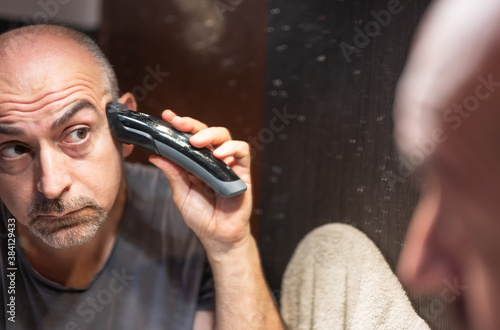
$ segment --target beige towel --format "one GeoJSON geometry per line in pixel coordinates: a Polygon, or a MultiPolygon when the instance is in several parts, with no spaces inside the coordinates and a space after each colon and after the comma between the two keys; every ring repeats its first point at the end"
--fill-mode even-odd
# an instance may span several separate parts
{"type": "Polygon", "coordinates": [[[377,248],[367,236],[355,228],[344,224],[328,224],[314,230],[301,241],[285,271],[282,286],[281,311],[283,319],[288,329],[326,329],[330,330],[341,329],[371,330],[376,329],[430,329],[427,325],[415,312],[400,283],[377,248]]]}

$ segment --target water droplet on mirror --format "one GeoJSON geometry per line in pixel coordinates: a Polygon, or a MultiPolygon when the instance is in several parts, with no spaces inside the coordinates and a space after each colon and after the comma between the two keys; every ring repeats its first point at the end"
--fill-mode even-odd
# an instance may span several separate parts
{"type": "Polygon", "coordinates": [[[320,62],[325,62],[326,58],[326,56],[324,55],[320,55],[317,57],[317,61],[320,62]]]}
{"type": "Polygon", "coordinates": [[[281,220],[286,218],[286,214],[284,213],[280,213],[278,214],[277,214],[276,218],[281,220]]]}
{"type": "Polygon", "coordinates": [[[279,140],[284,141],[288,140],[288,134],[281,134],[278,136],[279,140]]]}
{"type": "Polygon", "coordinates": [[[281,45],[279,45],[274,48],[277,52],[282,52],[288,49],[288,46],[285,44],[281,45]]]}
{"type": "Polygon", "coordinates": [[[273,86],[277,87],[281,87],[283,85],[283,81],[280,79],[274,79],[272,82],[273,86]]]}

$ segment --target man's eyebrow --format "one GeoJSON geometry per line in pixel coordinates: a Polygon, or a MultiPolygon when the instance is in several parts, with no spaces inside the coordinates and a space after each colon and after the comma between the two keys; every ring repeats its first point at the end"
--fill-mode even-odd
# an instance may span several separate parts
{"type": "Polygon", "coordinates": [[[88,101],[82,100],[81,100],[72,105],[71,108],[67,111],[66,111],[64,115],[55,121],[51,126],[51,130],[57,129],[59,127],[63,125],[70,120],[72,116],[73,116],[79,111],[85,109],[90,109],[96,112],[97,113],[98,112],[95,106],[88,101]]]}
{"type": "Polygon", "coordinates": [[[25,131],[22,129],[18,127],[14,127],[0,124],[0,134],[7,135],[16,135],[20,136],[25,135],[25,131]]]}
{"type": "MultiPolygon", "coordinates": [[[[74,115],[79,111],[85,109],[91,109],[98,112],[95,106],[89,102],[84,100],[80,100],[73,105],[71,107],[63,116],[55,121],[51,126],[51,131],[65,124],[74,115]]],[[[21,136],[26,135],[26,132],[21,128],[8,125],[4,125],[0,124],[0,134],[14,136],[21,136]]]]}

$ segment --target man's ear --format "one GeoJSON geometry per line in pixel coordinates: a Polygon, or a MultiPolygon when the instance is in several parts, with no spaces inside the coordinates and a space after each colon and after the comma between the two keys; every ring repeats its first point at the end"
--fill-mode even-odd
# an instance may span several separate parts
{"type": "MultiPolygon", "coordinates": [[[[126,105],[128,109],[133,111],[137,111],[137,104],[133,94],[129,93],[126,93],[120,97],[117,101],[118,102],[126,105]]],[[[122,144],[123,148],[123,157],[126,157],[130,155],[133,150],[134,146],[135,145],[129,144],[122,144]]]]}
{"type": "Polygon", "coordinates": [[[134,95],[128,92],[124,94],[116,101],[119,103],[125,104],[129,110],[136,111],[137,111],[137,105],[134,95]]]}

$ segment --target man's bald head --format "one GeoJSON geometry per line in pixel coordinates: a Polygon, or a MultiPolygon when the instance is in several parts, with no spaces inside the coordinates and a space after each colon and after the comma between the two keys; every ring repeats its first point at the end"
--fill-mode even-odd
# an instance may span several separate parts
{"type": "Polygon", "coordinates": [[[43,43],[49,39],[58,39],[62,41],[74,42],[87,51],[91,58],[98,66],[102,74],[102,78],[104,90],[113,100],[119,98],[119,90],[116,75],[111,65],[97,44],[90,38],[82,33],[72,29],[55,25],[33,25],[12,30],[0,35],[0,57],[4,59],[10,55],[16,56],[20,52],[30,49],[32,45],[43,43]]]}
{"type": "MultiPolygon", "coordinates": [[[[466,0],[442,0],[432,4],[431,9],[420,25],[408,60],[398,85],[395,102],[395,135],[397,145],[406,156],[416,150],[425,148],[428,140],[432,139],[434,131],[444,129],[448,134],[457,133],[464,134],[464,127],[479,124],[480,119],[486,124],[494,122],[496,126],[500,117],[497,110],[500,103],[500,90],[497,90],[500,79],[500,39],[498,33],[500,26],[500,2],[493,0],[470,1],[466,0]]],[[[493,126],[492,131],[499,130],[493,126]]]]}

